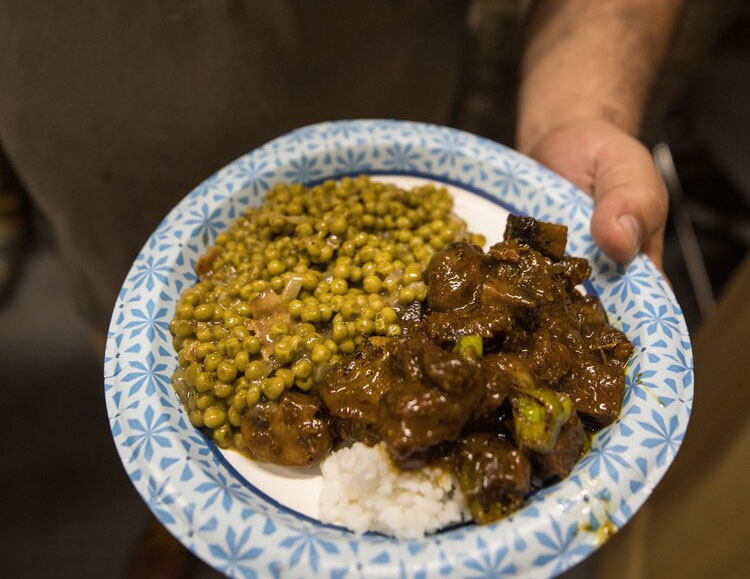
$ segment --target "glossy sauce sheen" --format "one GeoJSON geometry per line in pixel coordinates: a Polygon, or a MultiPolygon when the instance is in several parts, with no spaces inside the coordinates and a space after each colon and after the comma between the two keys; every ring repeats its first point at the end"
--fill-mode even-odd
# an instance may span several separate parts
{"type": "Polygon", "coordinates": [[[404,334],[399,338],[379,339],[338,363],[308,394],[286,392],[279,401],[263,404],[243,421],[243,436],[251,455],[277,463],[286,456],[307,465],[323,458],[333,446],[359,441],[369,444],[384,441],[398,467],[409,469],[437,463],[453,469],[477,522],[490,522],[518,508],[535,485],[566,477],[586,445],[584,425],[595,430],[617,419],[625,390],[624,370],[633,348],[623,333],[609,325],[597,299],[582,295],[575,288],[591,273],[587,260],[563,255],[568,230],[563,226],[539,223],[529,218],[510,216],[504,240],[486,253],[468,242],[454,242],[433,256],[425,275],[428,284],[427,305],[411,307],[403,317],[404,334]],[[279,424],[279,411],[293,395],[295,404],[307,409],[296,414],[305,424],[287,424],[288,436],[273,428],[262,434],[254,432],[264,424],[279,424]],[[469,337],[483,352],[462,348],[462,339],[469,337]]]}

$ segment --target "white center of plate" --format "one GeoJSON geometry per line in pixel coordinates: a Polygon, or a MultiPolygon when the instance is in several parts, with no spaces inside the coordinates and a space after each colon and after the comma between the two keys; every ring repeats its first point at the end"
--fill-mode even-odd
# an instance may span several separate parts
{"type": "MultiPolygon", "coordinates": [[[[224,457],[250,485],[273,500],[298,513],[317,519],[319,510],[318,502],[322,486],[322,478],[319,467],[308,469],[290,468],[255,462],[234,451],[221,451],[224,457]]],[[[415,186],[430,183],[446,187],[454,198],[454,211],[467,222],[470,231],[485,235],[487,242],[485,249],[495,243],[501,241],[508,213],[504,208],[464,189],[437,181],[423,178],[395,175],[372,175],[372,180],[388,183],[393,183],[407,190],[415,186]]]]}

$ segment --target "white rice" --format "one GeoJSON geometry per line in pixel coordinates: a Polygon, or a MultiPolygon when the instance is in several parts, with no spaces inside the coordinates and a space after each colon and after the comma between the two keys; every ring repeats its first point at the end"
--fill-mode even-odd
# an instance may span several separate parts
{"type": "Polygon", "coordinates": [[[320,519],[324,522],[336,524],[346,527],[357,533],[375,531],[401,538],[412,539],[421,538],[426,534],[469,518],[463,496],[450,473],[442,469],[426,467],[415,471],[401,471],[393,465],[383,444],[373,447],[358,443],[349,448],[344,448],[332,454],[321,465],[324,482],[320,497],[320,519]]]}

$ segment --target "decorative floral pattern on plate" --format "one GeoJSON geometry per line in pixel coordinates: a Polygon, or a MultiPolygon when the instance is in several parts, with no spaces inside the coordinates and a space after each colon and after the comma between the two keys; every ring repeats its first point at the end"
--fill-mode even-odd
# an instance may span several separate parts
{"type": "Polygon", "coordinates": [[[106,403],[114,440],[130,479],[159,520],[195,554],[231,577],[383,577],[430,578],[456,574],[469,577],[552,577],[582,560],[602,544],[605,529],[622,527],[647,498],[672,461],[685,434],[693,398],[693,369],[691,345],[682,313],[667,282],[649,260],[641,255],[626,269],[609,261],[593,243],[588,228],[593,209],[591,200],[565,180],[511,149],[474,135],[441,126],[389,120],[350,120],[313,125],[291,132],[239,158],[202,183],[170,212],[139,253],[117,299],[109,331],[104,366],[106,403]],[[569,225],[569,252],[589,258],[593,268],[591,286],[601,299],[612,322],[623,330],[637,347],[628,368],[626,397],[620,418],[596,437],[592,449],[567,479],[532,496],[524,507],[510,517],[487,526],[464,525],[415,541],[396,540],[373,534],[359,536],[298,514],[264,495],[236,473],[209,442],[190,425],[168,381],[177,363],[167,328],[181,290],[197,281],[192,266],[214,237],[247,206],[260,204],[265,191],[279,181],[311,182],[360,173],[408,175],[446,182],[510,210],[569,225]]]}

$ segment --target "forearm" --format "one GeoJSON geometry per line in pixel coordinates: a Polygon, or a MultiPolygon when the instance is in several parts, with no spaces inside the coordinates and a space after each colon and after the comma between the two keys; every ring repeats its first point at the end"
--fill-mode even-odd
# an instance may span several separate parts
{"type": "Polygon", "coordinates": [[[530,152],[539,138],[558,126],[575,119],[598,118],[607,120],[630,134],[636,134],[639,128],[646,100],[665,53],[682,1],[678,0],[539,0],[529,16],[526,45],[522,65],[522,78],[519,96],[519,118],[517,130],[517,147],[524,152],[530,152]]]}

